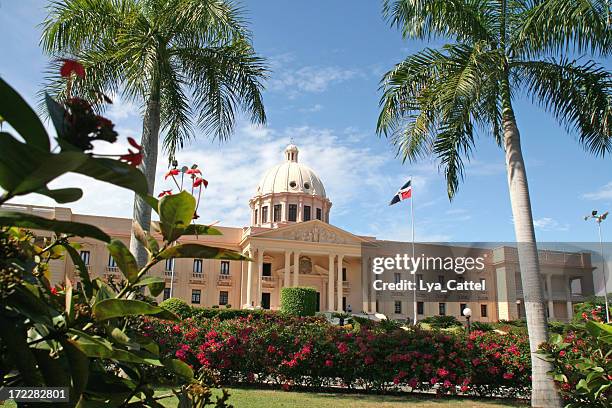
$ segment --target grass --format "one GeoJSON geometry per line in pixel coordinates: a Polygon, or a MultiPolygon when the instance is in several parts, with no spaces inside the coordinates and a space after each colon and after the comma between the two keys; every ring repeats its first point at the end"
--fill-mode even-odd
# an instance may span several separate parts
{"type": "MultiPolygon", "coordinates": [[[[270,390],[239,388],[229,388],[230,396],[229,403],[236,408],[288,408],[293,407],[308,408],[312,407],[321,408],[335,408],[339,407],[352,408],[406,408],[410,407],[423,408],[441,408],[446,407],[465,408],[525,407],[525,404],[498,400],[491,400],[444,397],[438,398],[430,395],[418,396],[408,395],[402,396],[350,394],[342,393],[289,392],[278,390],[270,390]]],[[[174,396],[158,401],[168,408],[177,406],[177,400],[174,396]]],[[[7,401],[0,407],[13,408],[18,406],[12,401],[7,401]]],[[[170,391],[165,389],[160,389],[157,394],[166,394],[170,391]]],[[[219,395],[219,391],[215,390],[214,394],[219,395]]]]}
{"type": "MultiPolygon", "coordinates": [[[[230,395],[229,402],[236,408],[287,408],[294,407],[307,408],[311,407],[322,408],[335,408],[339,407],[354,408],[406,408],[410,407],[425,408],[441,408],[445,407],[472,408],[519,407],[526,405],[520,403],[492,400],[479,400],[460,398],[425,396],[421,397],[408,395],[404,396],[372,395],[337,393],[291,392],[284,391],[241,388],[229,388],[230,395]]],[[[169,398],[160,401],[165,407],[176,407],[176,398],[169,398]]]]}

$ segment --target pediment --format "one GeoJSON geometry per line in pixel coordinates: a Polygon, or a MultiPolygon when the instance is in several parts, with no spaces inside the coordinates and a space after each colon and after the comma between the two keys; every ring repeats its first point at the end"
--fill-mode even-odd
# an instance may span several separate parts
{"type": "Polygon", "coordinates": [[[308,242],[344,244],[352,244],[357,245],[367,241],[365,239],[350,233],[337,227],[330,225],[319,220],[311,220],[313,221],[303,222],[268,231],[263,232],[256,235],[257,237],[308,242]]]}

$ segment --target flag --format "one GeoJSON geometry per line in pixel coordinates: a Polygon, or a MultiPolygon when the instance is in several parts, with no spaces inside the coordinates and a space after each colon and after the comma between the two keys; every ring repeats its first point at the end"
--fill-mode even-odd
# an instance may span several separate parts
{"type": "Polygon", "coordinates": [[[389,205],[393,205],[401,201],[411,198],[412,194],[412,189],[411,180],[408,180],[399,190],[396,194],[391,201],[389,205]]]}

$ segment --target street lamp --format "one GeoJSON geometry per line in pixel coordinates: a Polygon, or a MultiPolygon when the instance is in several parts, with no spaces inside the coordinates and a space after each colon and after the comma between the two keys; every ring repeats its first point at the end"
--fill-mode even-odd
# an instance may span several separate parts
{"type": "Polygon", "coordinates": [[[466,317],[467,321],[467,326],[468,334],[471,332],[470,319],[472,315],[472,312],[470,308],[466,307],[462,312],[462,314],[466,317]]]}
{"type": "Polygon", "coordinates": [[[610,323],[609,316],[609,309],[607,293],[607,282],[605,266],[605,258],[604,254],[602,237],[601,228],[601,224],[607,217],[609,213],[608,211],[598,216],[598,210],[593,210],[591,214],[584,217],[584,220],[594,219],[597,224],[599,237],[601,257],[602,257],[602,270],[604,289],[605,310],[606,318],[606,323],[610,323]]]}

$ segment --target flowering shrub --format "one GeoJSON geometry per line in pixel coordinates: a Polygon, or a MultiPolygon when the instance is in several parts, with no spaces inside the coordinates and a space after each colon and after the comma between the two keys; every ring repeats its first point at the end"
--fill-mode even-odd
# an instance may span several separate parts
{"type": "Polygon", "coordinates": [[[469,337],[462,335],[453,336],[419,329],[386,331],[363,325],[352,331],[328,324],[322,317],[291,317],[279,314],[265,314],[256,319],[251,316],[222,321],[218,319],[187,319],[178,323],[148,318],[140,325],[144,335],[156,339],[162,346],[162,352],[186,362],[194,368],[203,368],[213,371],[221,383],[273,383],[287,389],[293,386],[320,387],[338,385],[351,388],[360,387],[370,390],[398,390],[403,387],[421,391],[434,390],[439,393],[454,393],[459,392],[483,395],[521,397],[527,394],[530,382],[529,348],[527,338],[511,335],[504,336],[496,333],[473,332],[469,337]]]}
{"type": "Polygon", "coordinates": [[[561,391],[561,395],[567,403],[566,407],[609,407],[612,403],[612,325],[600,323],[594,320],[589,320],[584,328],[569,332],[563,336],[555,333],[548,343],[542,346],[541,355],[553,363],[554,367],[552,374],[561,391]]]}

